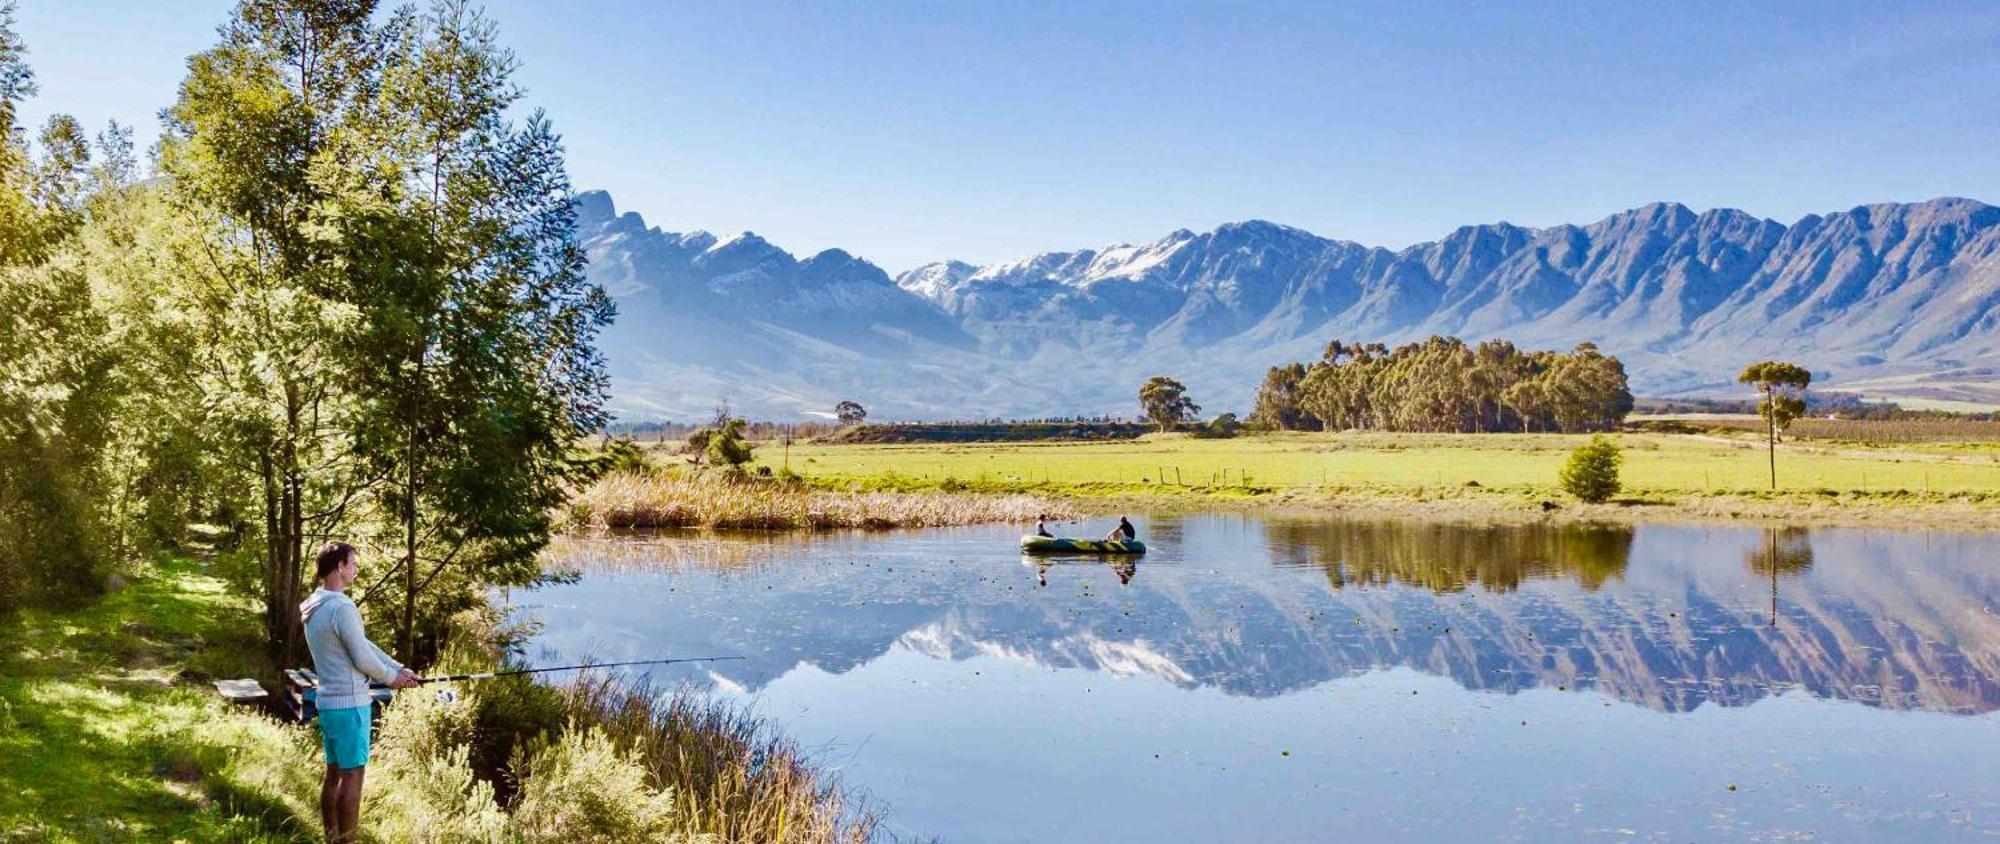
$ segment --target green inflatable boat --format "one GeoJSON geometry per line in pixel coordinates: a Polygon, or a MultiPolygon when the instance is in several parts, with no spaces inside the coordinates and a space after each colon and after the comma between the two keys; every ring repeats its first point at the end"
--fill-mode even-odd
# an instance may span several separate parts
{"type": "Polygon", "coordinates": [[[1076,553],[1099,554],[1143,554],[1147,551],[1144,543],[1137,540],[1115,541],[1050,537],[1035,535],[1026,535],[1021,538],[1020,545],[1022,551],[1028,553],[1076,553]]]}

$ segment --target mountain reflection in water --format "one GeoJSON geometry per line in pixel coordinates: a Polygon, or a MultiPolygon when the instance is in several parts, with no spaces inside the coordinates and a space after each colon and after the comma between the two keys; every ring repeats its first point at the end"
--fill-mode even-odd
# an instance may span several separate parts
{"type": "Polygon", "coordinates": [[[585,577],[521,597],[544,624],[543,655],[614,660],[665,652],[742,653],[750,659],[717,667],[711,680],[754,691],[804,664],[838,675],[900,647],[950,661],[993,655],[1038,666],[1155,677],[1178,686],[1264,699],[1382,668],[1407,667],[1477,690],[1590,689],[1657,710],[1680,713],[1710,702],[1735,707],[1791,689],[1880,708],[1978,714],[2000,708],[2000,539],[1992,535],[1834,530],[1579,525],[1471,526],[1203,516],[1154,518],[1140,527],[1153,552],[1138,561],[1020,559],[1008,527],[802,537],[647,536],[564,541],[552,551],[585,577]]]}

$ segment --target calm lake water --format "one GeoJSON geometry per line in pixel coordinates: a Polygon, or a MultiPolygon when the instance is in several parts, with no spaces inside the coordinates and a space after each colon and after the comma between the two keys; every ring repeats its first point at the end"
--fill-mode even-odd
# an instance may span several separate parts
{"type": "Polygon", "coordinates": [[[531,662],[741,653],[746,661],[657,669],[655,683],[697,682],[744,700],[889,809],[893,834],[958,841],[1475,840],[1994,840],[2000,824],[2000,534],[1718,527],[1476,527],[1201,516],[1135,520],[1152,551],[1135,564],[1088,558],[1024,560],[1011,527],[806,537],[656,536],[568,542],[556,550],[584,572],[579,582],[512,594],[519,611],[542,621],[531,662]]]}

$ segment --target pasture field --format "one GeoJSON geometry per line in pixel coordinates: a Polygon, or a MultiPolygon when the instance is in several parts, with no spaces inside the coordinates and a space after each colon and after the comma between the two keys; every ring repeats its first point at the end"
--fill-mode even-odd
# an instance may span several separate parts
{"type": "MultiPolygon", "coordinates": [[[[1283,488],[1359,487],[1412,490],[1466,487],[1470,482],[1489,489],[1555,490],[1557,471],[1571,451],[1589,439],[1580,435],[1500,434],[1273,434],[1224,439],[1197,439],[1168,435],[1123,442],[877,445],[792,445],[788,459],[781,447],[767,446],[757,451],[757,464],[789,469],[810,478],[903,478],[937,482],[949,480],[970,484],[1141,485],[1212,488],[1246,487],[1283,488]]],[[[1779,490],[1879,491],[2000,493],[2000,446],[1950,451],[1921,449],[1858,450],[1787,441],[1778,447],[1779,490]]],[[[1753,492],[1769,489],[1769,471],[1763,443],[1751,438],[1662,434],[1621,434],[1613,437],[1626,455],[1622,476],[1627,492],[1753,492]]]]}
{"type": "MultiPolygon", "coordinates": [[[[787,468],[821,486],[861,490],[895,489],[1029,493],[1087,498],[1169,498],[1191,503],[1229,499],[1309,504],[1444,500],[1530,510],[1545,500],[1568,502],[1557,484],[1558,469],[1587,436],[1542,434],[1279,433],[1215,440],[1165,434],[1119,442],[873,445],[773,444],[758,449],[756,462],[778,474],[787,468]]],[[[1700,434],[1626,433],[1613,436],[1624,453],[1622,508],[1655,511],[1654,515],[1801,515],[1838,520],[1865,509],[1900,512],[1935,509],[1978,524],[2000,523],[2000,443],[1905,443],[1874,445],[1789,440],[1778,447],[1778,489],[1771,492],[1764,443],[1748,432],[1719,431],[1700,434]]],[[[1566,508],[1580,517],[1634,517],[1645,515],[1618,507],[1566,508]]]]}

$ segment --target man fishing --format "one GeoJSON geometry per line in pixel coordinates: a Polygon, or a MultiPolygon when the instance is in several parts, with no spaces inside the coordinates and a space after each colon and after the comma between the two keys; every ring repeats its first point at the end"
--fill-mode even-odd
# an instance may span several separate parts
{"type": "Polygon", "coordinates": [[[359,577],[357,551],[345,542],[328,542],[316,555],[316,575],[319,585],[301,604],[301,616],[318,683],[317,706],[326,767],[321,796],[321,812],[328,842],[358,842],[358,824],[365,767],[369,758],[372,702],[369,686],[370,678],[395,689],[416,688],[425,680],[399,663],[366,638],[358,607],[342,592],[359,577]]]}

